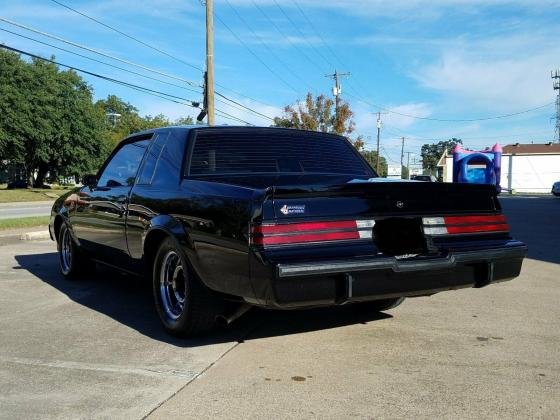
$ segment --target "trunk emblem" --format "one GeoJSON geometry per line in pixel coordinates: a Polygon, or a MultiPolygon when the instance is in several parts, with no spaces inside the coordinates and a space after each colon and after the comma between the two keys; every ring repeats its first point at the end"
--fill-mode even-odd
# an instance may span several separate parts
{"type": "Polygon", "coordinates": [[[403,208],[404,206],[404,202],[402,201],[397,201],[396,203],[396,207],[399,208],[403,208]]]}
{"type": "Polygon", "coordinates": [[[294,214],[304,214],[305,212],[305,205],[285,205],[280,208],[280,212],[285,215],[294,214]]]}

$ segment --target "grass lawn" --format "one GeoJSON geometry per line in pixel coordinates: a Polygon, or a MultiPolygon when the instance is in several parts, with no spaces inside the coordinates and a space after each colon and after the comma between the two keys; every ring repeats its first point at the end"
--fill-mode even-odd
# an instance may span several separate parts
{"type": "Polygon", "coordinates": [[[17,189],[7,190],[4,186],[0,186],[0,203],[20,202],[35,201],[51,201],[70,190],[68,189],[17,189]]]}
{"type": "Polygon", "coordinates": [[[49,222],[50,216],[36,216],[32,217],[26,217],[14,219],[0,219],[0,230],[13,229],[28,227],[47,226],[49,222]]]}

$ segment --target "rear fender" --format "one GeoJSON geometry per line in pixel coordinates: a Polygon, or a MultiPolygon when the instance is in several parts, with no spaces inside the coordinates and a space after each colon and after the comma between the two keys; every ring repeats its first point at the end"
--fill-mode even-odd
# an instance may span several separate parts
{"type": "Polygon", "coordinates": [[[143,257],[147,270],[151,270],[152,264],[160,244],[165,239],[169,237],[175,242],[178,248],[182,250],[191,266],[199,278],[202,278],[199,274],[198,260],[193,242],[188,231],[180,221],[169,215],[160,215],[153,218],[143,240],[143,247],[144,253],[143,257]]]}

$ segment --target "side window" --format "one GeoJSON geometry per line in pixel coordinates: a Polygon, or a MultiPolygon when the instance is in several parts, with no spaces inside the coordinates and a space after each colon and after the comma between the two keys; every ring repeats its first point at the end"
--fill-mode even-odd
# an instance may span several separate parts
{"type": "Polygon", "coordinates": [[[151,184],[154,174],[156,167],[158,164],[161,155],[165,146],[168,135],[164,133],[165,134],[160,134],[152,141],[152,145],[149,149],[146,156],[140,175],[138,178],[138,184],[151,184]]]}
{"type": "Polygon", "coordinates": [[[126,144],[120,148],[107,165],[100,177],[98,184],[99,187],[107,187],[132,186],[133,184],[139,167],[146,149],[151,141],[146,139],[126,144]]]}

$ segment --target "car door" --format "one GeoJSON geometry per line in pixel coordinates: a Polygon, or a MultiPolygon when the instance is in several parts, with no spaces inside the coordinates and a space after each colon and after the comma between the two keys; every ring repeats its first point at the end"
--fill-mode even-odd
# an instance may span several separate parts
{"type": "Polygon", "coordinates": [[[98,181],[95,187],[84,186],[81,190],[75,212],[71,216],[71,222],[75,235],[82,246],[94,257],[104,262],[126,268],[129,258],[126,239],[126,217],[130,192],[135,180],[146,150],[150,142],[151,135],[124,140],[108,160],[98,175],[98,181]]]}

